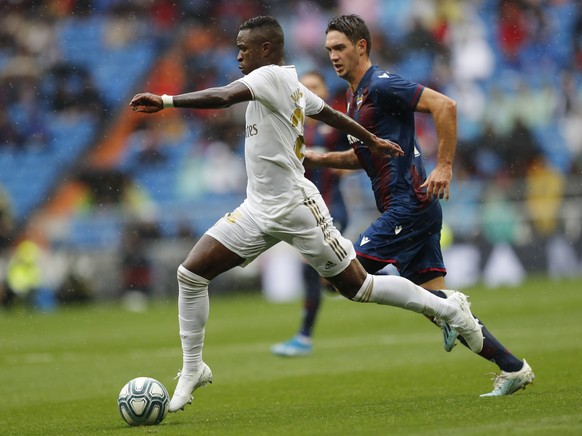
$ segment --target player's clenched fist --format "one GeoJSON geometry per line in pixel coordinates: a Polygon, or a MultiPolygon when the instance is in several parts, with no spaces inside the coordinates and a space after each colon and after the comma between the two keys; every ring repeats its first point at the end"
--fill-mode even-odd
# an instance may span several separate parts
{"type": "Polygon", "coordinates": [[[159,111],[164,108],[163,101],[161,96],[149,93],[139,93],[134,96],[129,104],[133,112],[137,112],[154,113],[159,111]]]}

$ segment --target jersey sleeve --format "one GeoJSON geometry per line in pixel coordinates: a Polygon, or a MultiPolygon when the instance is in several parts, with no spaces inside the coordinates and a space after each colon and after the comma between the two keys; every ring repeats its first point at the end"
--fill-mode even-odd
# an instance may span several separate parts
{"type": "Polygon", "coordinates": [[[241,82],[247,86],[251,92],[253,100],[257,101],[272,109],[272,102],[276,102],[279,97],[277,91],[278,83],[275,71],[267,66],[256,69],[242,78],[237,80],[241,82]]]}
{"type": "Polygon", "coordinates": [[[415,110],[423,90],[424,86],[414,82],[405,79],[395,74],[387,73],[376,79],[374,86],[374,92],[377,94],[376,103],[380,106],[387,110],[399,112],[411,111],[415,110]]]}
{"type": "Polygon", "coordinates": [[[325,101],[315,94],[303,85],[304,84],[299,83],[299,85],[305,98],[305,114],[308,116],[317,114],[322,111],[325,105],[325,101]]]}

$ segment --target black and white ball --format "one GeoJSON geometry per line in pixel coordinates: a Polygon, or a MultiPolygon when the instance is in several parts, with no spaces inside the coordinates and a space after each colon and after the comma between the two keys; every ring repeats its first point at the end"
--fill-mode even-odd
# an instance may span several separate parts
{"type": "Polygon", "coordinates": [[[131,426],[152,425],[159,424],[167,416],[170,399],[168,392],[162,383],[150,377],[139,377],[129,381],[122,389],[118,397],[118,408],[123,419],[131,426]]]}

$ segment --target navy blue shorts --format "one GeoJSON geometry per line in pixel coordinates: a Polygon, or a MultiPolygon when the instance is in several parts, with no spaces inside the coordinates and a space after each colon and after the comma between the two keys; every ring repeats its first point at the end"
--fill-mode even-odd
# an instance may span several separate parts
{"type": "Polygon", "coordinates": [[[383,214],[363,232],[359,236],[354,245],[358,258],[366,270],[371,273],[375,273],[388,264],[394,265],[402,276],[418,284],[423,283],[434,278],[446,275],[446,270],[440,245],[440,237],[442,226],[442,211],[439,203],[435,202],[420,213],[413,215],[403,215],[389,211],[383,214]]]}

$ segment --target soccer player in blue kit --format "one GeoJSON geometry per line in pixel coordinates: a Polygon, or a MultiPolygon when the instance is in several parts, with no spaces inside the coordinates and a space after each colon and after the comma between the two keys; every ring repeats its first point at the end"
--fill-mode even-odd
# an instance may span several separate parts
{"type": "MultiPolygon", "coordinates": [[[[456,103],[447,96],[373,65],[370,59],[371,39],[366,23],[358,15],[342,15],[331,20],[326,30],[325,46],[337,75],[348,82],[349,88],[346,93],[348,115],[377,136],[400,144],[405,154],[392,160],[375,155],[358,139],[350,138],[353,149],[343,152],[318,153],[311,151],[306,152],[306,161],[311,165],[351,169],[364,168],[371,181],[377,207],[381,214],[359,237],[354,244],[359,261],[369,273],[376,273],[388,264],[396,266],[402,276],[442,298],[447,298],[444,277],[446,273],[440,245],[442,222],[442,212],[439,199],[448,199],[456,144],[456,103]],[[427,177],[423,163],[421,150],[416,136],[414,117],[414,111],[431,113],[438,137],[438,150],[436,167],[427,177]]],[[[534,374],[528,363],[517,358],[502,345],[484,326],[484,345],[478,355],[497,364],[501,371],[494,380],[494,389],[482,396],[509,395],[533,382],[534,374]]],[[[466,346],[465,340],[444,322],[432,319],[443,330],[445,350],[451,351],[457,338],[466,346]]]]}

